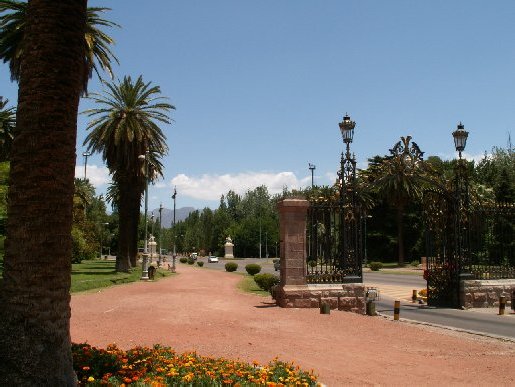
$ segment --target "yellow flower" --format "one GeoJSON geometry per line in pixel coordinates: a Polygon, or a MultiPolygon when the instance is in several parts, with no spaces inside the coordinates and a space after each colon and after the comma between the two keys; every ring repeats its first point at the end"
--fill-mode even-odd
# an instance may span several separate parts
{"type": "Polygon", "coordinates": [[[88,382],[92,382],[95,381],[95,378],[91,376],[87,379],[88,382]]]}

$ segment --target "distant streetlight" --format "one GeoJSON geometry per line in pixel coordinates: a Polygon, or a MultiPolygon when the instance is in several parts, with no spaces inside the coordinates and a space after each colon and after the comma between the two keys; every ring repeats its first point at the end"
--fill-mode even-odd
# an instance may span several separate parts
{"type": "Polygon", "coordinates": [[[162,214],[163,206],[161,202],[159,209],[159,249],[158,268],[161,264],[161,260],[162,260],[161,254],[162,244],[162,214]]]}
{"type": "Polygon", "coordinates": [[[311,171],[311,177],[312,177],[311,182],[311,186],[313,189],[314,185],[314,171],[316,168],[316,166],[314,164],[308,163],[310,171],[311,171]]]}
{"type": "Polygon", "coordinates": [[[87,170],[87,161],[89,156],[91,156],[91,152],[87,151],[85,152],[83,152],[82,155],[83,155],[85,159],[84,168],[84,180],[86,180],[87,170]]]}
{"type": "Polygon", "coordinates": [[[177,194],[176,187],[174,187],[174,192],[172,196],[173,202],[173,229],[174,237],[173,246],[172,267],[172,271],[175,271],[176,265],[175,267],[176,259],[176,232],[175,228],[176,222],[176,217],[175,219],[176,211],[176,198],[177,194]]]}
{"type": "Polygon", "coordinates": [[[147,216],[148,210],[148,182],[149,166],[148,168],[149,161],[148,159],[149,153],[147,150],[144,155],[139,155],[138,159],[145,163],[145,192],[144,215],[144,251],[142,261],[142,275],[141,280],[149,280],[148,273],[147,261],[148,257],[148,240],[147,236],[148,228],[147,216]]]}

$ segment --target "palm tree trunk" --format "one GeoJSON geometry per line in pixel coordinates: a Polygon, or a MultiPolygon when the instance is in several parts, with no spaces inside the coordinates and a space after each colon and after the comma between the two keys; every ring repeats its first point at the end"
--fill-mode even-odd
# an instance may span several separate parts
{"type": "Polygon", "coordinates": [[[0,385],[34,385],[76,386],[76,378],[72,365],[70,330],[70,284],[72,248],[71,237],[77,116],[79,99],[83,84],[84,38],[87,0],[30,0],[28,6],[25,38],[18,98],[17,125],[11,156],[11,170],[8,203],[7,238],[5,243],[4,278],[1,291],[0,320],[0,385]]]}
{"type": "Polygon", "coordinates": [[[403,227],[403,223],[404,205],[402,204],[397,207],[396,215],[397,219],[398,249],[398,265],[400,266],[404,266],[405,260],[404,237],[403,227]]]}
{"type": "Polygon", "coordinates": [[[127,194],[125,187],[120,186],[119,207],[119,245],[118,254],[116,260],[116,270],[122,272],[128,272],[130,268],[129,255],[130,227],[130,212],[127,210],[131,208],[130,198],[127,194]]]}

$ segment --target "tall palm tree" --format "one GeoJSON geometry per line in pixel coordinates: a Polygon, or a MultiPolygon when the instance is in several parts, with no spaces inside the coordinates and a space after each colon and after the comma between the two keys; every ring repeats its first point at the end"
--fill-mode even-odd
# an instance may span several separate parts
{"type": "MultiPolygon", "coordinates": [[[[19,81],[21,70],[22,57],[25,51],[24,37],[26,30],[27,2],[15,0],[0,0],[0,14],[4,13],[0,18],[0,59],[9,64],[12,80],[19,81]]],[[[111,21],[106,20],[101,17],[101,13],[110,10],[110,8],[100,7],[90,7],[87,11],[87,27],[84,36],[85,53],[84,58],[85,65],[83,70],[87,76],[84,77],[83,92],[87,92],[87,80],[92,77],[93,71],[101,78],[99,68],[107,73],[112,79],[112,73],[111,60],[120,63],[109,47],[114,44],[114,40],[98,28],[101,27],[119,27],[119,25],[111,21]]]]}
{"type": "Polygon", "coordinates": [[[3,101],[3,97],[0,97],[0,162],[8,160],[12,143],[16,120],[16,109],[13,107],[8,108],[7,106],[8,100],[3,101]]]}
{"type": "Polygon", "coordinates": [[[93,119],[86,128],[90,131],[84,142],[88,150],[101,153],[117,187],[116,205],[119,213],[119,249],[117,259],[117,271],[128,271],[130,266],[135,266],[137,253],[137,230],[139,218],[141,197],[145,187],[146,179],[153,180],[162,175],[162,165],[159,159],[167,153],[166,137],[157,123],[169,124],[168,112],[176,107],[164,101],[159,87],[144,82],[141,75],[134,81],[129,75],[121,81],[107,83],[103,94],[92,94],[91,99],[101,107],[83,112],[93,119]],[[149,176],[145,176],[145,168],[139,157],[148,151],[149,169],[149,176]]]}
{"type": "Polygon", "coordinates": [[[31,0],[28,5],[23,42],[25,54],[21,56],[16,129],[11,155],[11,167],[8,203],[7,238],[5,244],[4,270],[0,293],[0,385],[32,385],[75,386],[77,381],[72,364],[70,332],[70,290],[72,244],[71,239],[77,121],[79,98],[85,81],[83,68],[85,54],[84,35],[86,28],[87,0],[31,0]]]}
{"type": "Polygon", "coordinates": [[[398,255],[398,262],[400,266],[404,265],[405,259],[404,233],[403,222],[404,214],[406,206],[412,201],[417,201],[421,198],[423,186],[431,182],[433,178],[434,173],[429,165],[423,159],[423,153],[415,142],[411,142],[411,136],[407,136],[402,138],[390,151],[391,155],[383,158],[377,157],[373,159],[367,171],[363,171],[362,175],[371,185],[371,189],[376,192],[378,196],[395,208],[396,212],[398,255]]]}

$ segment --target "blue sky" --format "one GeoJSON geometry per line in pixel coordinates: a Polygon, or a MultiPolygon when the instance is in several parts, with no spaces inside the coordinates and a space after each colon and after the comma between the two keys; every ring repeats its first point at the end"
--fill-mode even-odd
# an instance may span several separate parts
{"type": "MultiPolygon", "coordinates": [[[[158,0],[143,3],[135,0],[89,1],[89,5],[112,7],[106,17],[123,26],[108,32],[117,40],[114,50],[121,63],[114,68],[117,77],[143,75],[144,80],[154,82],[178,109],[172,113],[173,125],[163,127],[171,151],[164,160],[165,178],[149,189],[149,208],[157,208],[160,203],[171,209],[173,186],[177,187],[177,206],[217,207],[221,195],[231,189],[241,193],[265,183],[271,193],[281,192],[283,186],[298,188],[310,184],[311,178],[308,163],[316,164],[315,184],[330,184],[334,181],[343,147],[338,125],[347,111],[357,124],[352,149],[360,165],[365,167],[367,158],[386,154],[400,136],[411,135],[425,153],[448,159],[455,156],[451,133],[461,120],[470,133],[465,153],[468,158],[478,158],[494,146],[505,147],[515,119],[515,1],[426,1],[262,0],[258,1],[158,0]]],[[[105,191],[109,177],[100,157],[94,154],[88,161],[88,176],[96,186],[98,194],[105,191]]],[[[17,85],[10,82],[7,65],[0,64],[0,95],[16,101],[17,85]]],[[[78,123],[77,176],[83,178],[84,162],[82,155],[87,117],[81,116],[78,123]]],[[[92,79],[88,90],[95,92],[102,90],[98,80],[92,79]]],[[[90,101],[82,100],[80,110],[92,107],[90,101]]]]}

